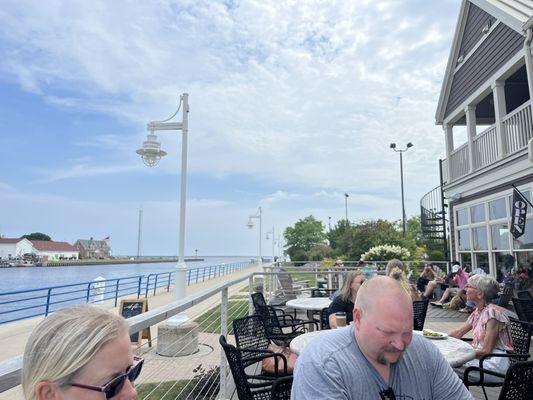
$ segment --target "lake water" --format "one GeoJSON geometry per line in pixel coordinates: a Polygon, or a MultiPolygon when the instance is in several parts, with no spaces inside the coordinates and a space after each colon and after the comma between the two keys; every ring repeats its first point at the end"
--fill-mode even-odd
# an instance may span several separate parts
{"type": "MultiPolygon", "coordinates": [[[[164,262],[166,263],[115,264],[80,266],[50,267],[30,267],[4,268],[0,269],[0,292],[12,291],[39,288],[91,281],[100,276],[106,279],[113,279],[133,276],[146,275],[157,273],[169,272],[175,269],[176,262],[164,262]]],[[[239,262],[250,261],[251,257],[213,257],[205,256],[203,261],[187,261],[187,266],[189,269],[207,266],[239,262]]]]}

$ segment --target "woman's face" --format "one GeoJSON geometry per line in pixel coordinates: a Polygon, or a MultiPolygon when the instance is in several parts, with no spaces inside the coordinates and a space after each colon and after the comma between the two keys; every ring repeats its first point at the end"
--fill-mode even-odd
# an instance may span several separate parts
{"type": "MultiPolygon", "coordinates": [[[[133,364],[133,359],[129,335],[125,334],[123,336],[108,343],[101,348],[95,355],[80,371],[73,379],[72,383],[96,386],[102,386],[106,384],[114,378],[126,372],[133,364]]],[[[106,398],[104,393],[83,388],[70,386],[66,386],[59,390],[59,395],[58,400],[102,400],[106,398]]],[[[130,400],[135,398],[137,393],[132,383],[127,378],[123,387],[118,394],[111,398],[114,400],[130,400]]]]}
{"type": "Polygon", "coordinates": [[[361,285],[364,281],[365,280],[364,275],[357,275],[353,280],[350,286],[352,293],[354,293],[358,291],[361,285]]]}

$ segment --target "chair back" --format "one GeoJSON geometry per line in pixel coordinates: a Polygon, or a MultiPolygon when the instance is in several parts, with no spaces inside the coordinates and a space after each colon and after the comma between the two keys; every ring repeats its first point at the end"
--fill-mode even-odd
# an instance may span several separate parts
{"type": "Polygon", "coordinates": [[[232,374],[236,389],[238,398],[240,400],[253,400],[253,396],[248,384],[245,371],[245,367],[242,361],[241,354],[239,350],[235,346],[228,344],[225,337],[222,334],[219,339],[219,342],[223,349],[225,354],[232,374]]]}
{"type": "Polygon", "coordinates": [[[429,300],[417,300],[412,302],[413,304],[413,329],[419,331],[423,330],[427,312],[429,300]]]}
{"type": "Polygon", "coordinates": [[[271,400],[291,400],[291,392],[293,380],[293,376],[291,374],[290,376],[282,377],[277,379],[273,382],[271,394],[271,400]]]}
{"type": "Polygon", "coordinates": [[[533,324],[510,317],[510,324],[508,328],[513,346],[513,353],[517,355],[517,357],[512,357],[509,359],[511,364],[521,360],[525,361],[524,357],[518,357],[520,355],[528,355],[531,342],[531,336],[533,332],[533,324]]]}
{"type": "Polygon", "coordinates": [[[533,299],[515,298],[513,296],[512,300],[516,313],[518,317],[521,321],[533,322],[533,299]]]}
{"type": "Polygon", "coordinates": [[[509,286],[506,286],[503,291],[503,293],[499,296],[498,300],[495,304],[504,308],[507,307],[513,296],[513,287],[509,286]]]}
{"type": "Polygon", "coordinates": [[[283,335],[283,331],[277,315],[274,307],[270,306],[260,306],[258,314],[259,314],[263,321],[268,337],[271,335],[283,335]]]}
{"type": "Polygon", "coordinates": [[[325,307],[327,308],[323,308],[320,313],[320,320],[321,330],[330,329],[329,320],[329,307],[325,307]]]}
{"type": "Polygon", "coordinates": [[[246,316],[248,317],[238,318],[233,320],[233,332],[235,336],[236,346],[241,349],[253,349],[266,350],[270,343],[270,341],[267,336],[267,332],[262,317],[259,315],[246,316]]]}
{"type": "MultiPolygon", "coordinates": [[[[293,281],[291,275],[287,274],[278,274],[277,277],[281,287],[281,290],[286,300],[296,299],[297,297],[297,292],[295,289],[293,285],[293,281]]],[[[285,272],[287,271],[280,267],[279,272],[285,272]]]]}
{"type": "Polygon", "coordinates": [[[256,292],[251,295],[252,302],[254,306],[255,312],[258,313],[258,310],[259,306],[266,306],[267,304],[263,295],[261,292],[256,292]]]}
{"type": "Polygon", "coordinates": [[[533,297],[530,291],[528,290],[522,290],[517,292],[517,297],[523,299],[533,299],[533,297]]]}
{"type": "Polygon", "coordinates": [[[532,398],[533,388],[533,361],[527,362],[518,362],[510,366],[506,374],[505,378],[498,400],[529,400],[532,398]]]}

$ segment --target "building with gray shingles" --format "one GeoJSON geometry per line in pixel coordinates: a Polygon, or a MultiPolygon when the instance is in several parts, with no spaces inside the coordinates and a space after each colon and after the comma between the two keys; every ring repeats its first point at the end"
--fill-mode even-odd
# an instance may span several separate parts
{"type": "Polygon", "coordinates": [[[101,240],[95,240],[91,237],[89,240],[81,239],[77,240],[74,245],[78,250],[80,259],[104,259],[111,258],[111,249],[108,242],[109,238],[101,240]]]}

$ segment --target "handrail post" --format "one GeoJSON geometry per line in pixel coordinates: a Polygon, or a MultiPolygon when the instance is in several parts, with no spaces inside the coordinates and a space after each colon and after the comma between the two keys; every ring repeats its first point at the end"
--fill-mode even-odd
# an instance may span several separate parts
{"type": "Polygon", "coordinates": [[[92,282],[88,284],[87,289],[86,299],[86,303],[89,303],[90,301],[90,290],[92,282]]]}
{"type": "Polygon", "coordinates": [[[115,293],[114,306],[116,307],[118,302],[118,298],[119,284],[120,278],[118,278],[115,287],[115,293]]]}
{"type": "MultiPolygon", "coordinates": [[[[227,362],[224,351],[220,351],[220,369],[219,373],[220,377],[220,382],[219,399],[227,399],[227,383],[228,379],[227,368],[227,362]]],[[[220,334],[227,338],[228,331],[227,327],[228,321],[228,289],[227,287],[221,290],[221,317],[220,334]]]]}
{"type": "Polygon", "coordinates": [[[154,290],[153,294],[155,297],[156,293],[158,278],[159,274],[155,274],[154,290]]]}
{"type": "MultiPolygon", "coordinates": [[[[249,315],[253,315],[254,313],[254,309],[253,304],[251,298],[251,296],[253,292],[253,275],[250,275],[249,280],[248,288],[249,296],[248,301],[249,299],[249,315]]],[[[263,282],[265,281],[263,278],[263,282]]]]}
{"type": "MultiPolygon", "coordinates": [[[[152,275],[153,274],[149,274],[147,277],[146,286],[145,294],[145,298],[149,297],[148,296],[148,293],[149,289],[150,279],[152,275]]],[[[155,296],[155,293],[154,294],[155,296]]]]}
{"type": "MultiPolygon", "coordinates": [[[[171,283],[171,280],[172,272],[170,272],[169,275],[167,287],[167,292],[169,292],[171,283]]],[[[190,273],[190,270],[189,271],[190,273]]]]}
{"type": "Polygon", "coordinates": [[[138,283],[137,297],[138,299],[140,298],[141,290],[142,280],[142,276],[139,276],[138,283]]]}
{"type": "Polygon", "coordinates": [[[49,288],[47,292],[47,300],[45,312],[45,316],[48,316],[50,305],[50,300],[52,288],[49,288]]]}

